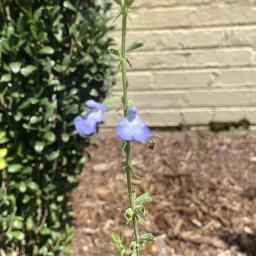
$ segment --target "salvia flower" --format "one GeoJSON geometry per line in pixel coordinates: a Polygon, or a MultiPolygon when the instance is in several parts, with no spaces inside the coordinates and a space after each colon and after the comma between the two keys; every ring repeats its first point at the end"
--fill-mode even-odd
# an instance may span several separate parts
{"type": "Polygon", "coordinates": [[[95,102],[94,100],[89,100],[85,102],[85,105],[90,108],[90,110],[82,115],[76,117],[75,120],[74,119],[76,129],[80,134],[89,135],[93,134],[96,130],[97,126],[97,124],[103,121],[103,113],[107,110],[105,106],[103,104],[95,102]]]}
{"type": "Polygon", "coordinates": [[[141,120],[139,116],[137,116],[138,109],[134,106],[133,106],[128,109],[128,113],[126,117],[119,122],[116,128],[116,133],[120,138],[124,140],[129,141],[136,140],[134,141],[142,142],[148,139],[150,135],[150,130],[148,126],[141,120]]]}

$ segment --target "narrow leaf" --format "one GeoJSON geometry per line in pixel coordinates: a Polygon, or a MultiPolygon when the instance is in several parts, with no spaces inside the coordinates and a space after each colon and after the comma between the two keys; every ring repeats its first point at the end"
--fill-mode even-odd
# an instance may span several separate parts
{"type": "Polygon", "coordinates": [[[139,48],[143,47],[144,43],[144,41],[142,40],[138,40],[134,41],[127,49],[127,52],[130,52],[139,48]]]}
{"type": "Polygon", "coordinates": [[[154,236],[150,233],[145,233],[147,234],[142,234],[144,235],[140,236],[140,244],[142,244],[142,245],[147,242],[154,241],[155,240],[154,236]]]}
{"type": "Polygon", "coordinates": [[[72,5],[70,1],[64,1],[63,6],[67,9],[71,10],[72,11],[76,11],[76,8],[72,5]]]}
{"type": "Polygon", "coordinates": [[[109,48],[109,52],[114,55],[118,57],[120,56],[120,54],[119,50],[113,48],[109,48]]]}
{"type": "Polygon", "coordinates": [[[44,47],[39,50],[39,54],[45,55],[49,54],[53,54],[54,53],[54,49],[51,47],[44,47]]]}
{"type": "Polygon", "coordinates": [[[152,199],[149,193],[147,192],[137,198],[136,200],[136,204],[143,205],[145,203],[152,202],[152,199]]]}

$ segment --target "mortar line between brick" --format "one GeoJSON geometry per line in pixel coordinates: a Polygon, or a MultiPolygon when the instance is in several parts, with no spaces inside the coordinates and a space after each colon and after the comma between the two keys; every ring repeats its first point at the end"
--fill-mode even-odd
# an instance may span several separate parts
{"type": "MultiPolygon", "coordinates": [[[[225,24],[212,25],[198,26],[187,26],[169,27],[162,27],[156,28],[152,27],[136,28],[128,28],[128,31],[131,32],[149,32],[159,31],[157,32],[164,31],[176,31],[181,30],[185,31],[194,30],[200,30],[204,29],[211,30],[216,30],[222,28],[226,29],[229,28],[234,28],[232,29],[239,28],[248,27],[255,28],[256,24],[255,22],[251,22],[253,23],[247,23],[225,24]]],[[[115,32],[119,32],[121,30],[118,28],[117,27],[115,32]]]]}
{"type": "MultiPolygon", "coordinates": [[[[186,71],[193,70],[210,70],[214,69],[216,70],[227,69],[231,69],[235,68],[240,69],[251,68],[255,68],[256,66],[256,64],[252,65],[244,65],[238,66],[240,65],[234,66],[224,66],[220,67],[216,66],[209,66],[201,67],[199,68],[195,66],[193,67],[187,67],[169,68],[160,68],[150,69],[148,68],[144,69],[140,68],[134,69],[134,71],[139,72],[144,72],[149,71],[147,72],[165,71],[183,71],[188,70],[186,71]]],[[[128,71],[131,72],[131,70],[128,71]]]]}
{"type": "Polygon", "coordinates": [[[229,67],[219,67],[213,68],[215,67],[197,68],[192,69],[190,68],[182,68],[177,70],[173,69],[165,69],[155,70],[151,69],[141,70],[129,70],[128,75],[130,74],[134,75],[151,74],[162,74],[171,73],[169,74],[175,73],[173,74],[180,73],[180,74],[187,73],[197,73],[205,72],[228,71],[246,71],[255,70],[256,72],[256,66],[235,67],[229,67]]]}

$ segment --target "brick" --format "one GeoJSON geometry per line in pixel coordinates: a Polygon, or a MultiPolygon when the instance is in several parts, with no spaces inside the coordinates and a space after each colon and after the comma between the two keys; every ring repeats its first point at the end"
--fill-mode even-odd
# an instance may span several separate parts
{"type": "Polygon", "coordinates": [[[231,29],[227,30],[223,30],[225,34],[225,43],[224,41],[225,46],[253,46],[253,48],[256,44],[256,30],[255,28],[245,27],[246,28],[231,29]]]}
{"type": "Polygon", "coordinates": [[[235,50],[233,49],[220,49],[218,50],[213,50],[191,51],[169,52],[162,52],[158,53],[152,52],[146,54],[144,53],[137,53],[132,55],[134,59],[134,69],[140,70],[167,69],[190,68],[214,67],[239,66],[247,66],[251,65],[252,53],[250,50],[244,49],[235,50]]]}
{"type": "Polygon", "coordinates": [[[250,95],[251,91],[247,89],[241,89],[237,90],[233,89],[229,89],[231,90],[212,90],[198,91],[194,91],[188,92],[188,106],[191,107],[228,107],[249,106],[251,105],[250,100],[250,95]]]}
{"type": "Polygon", "coordinates": [[[130,94],[130,98],[134,101],[135,105],[139,107],[141,109],[156,109],[163,108],[161,109],[168,108],[180,108],[185,107],[187,106],[186,93],[186,92],[179,91],[169,92],[164,91],[160,92],[146,91],[148,92],[140,92],[142,93],[135,92],[131,92],[130,94]]]}
{"type": "Polygon", "coordinates": [[[140,7],[148,7],[146,8],[155,7],[164,7],[173,6],[186,5],[186,0],[153,0],[136,0],[138,1],[134,1],[133,7],[137,8],[140,7]]]}
{"type": "MultiPolygon", "coordinates": [[[[212,30],[212,31],[200,29],[201,30],[191,30],[173,31],[169,30],[161,31],[148,31],[144,32],[132,31],[128,34],[128,42],[129,44],[134,41],[138,39],[143,39],[145,42],[145,44],[141,51],[169,50],[176,49],[186,49],[207,48],[220,47],[224,45],[226,39],[224,31],[220,29],[218,30],[212,30]]],[[[120,33],[116,31],[113,35],[119,45],[120,45],[120,33]]]]}
{"type": "Polygon", "coordinates": [[[220,87],[225,86],[223,87],[228,86],[233,87],[233,86],[237,87],[254,86],[256,85],[256,69],[252,69],[248,68],[249,69],[236,69],[220,71],[216,77],[216,82],[215,80],[214,85],[220,87]]]}
{"type": "Polygon", "coordinates": [[[159,91],[135,92],[131,92],[130,97],[135,103],[138,107],[142,109],[173,108],[178,108],[191,107],[195,108],[202,107],[243,107],[256,105],[256,89],[243,89],[215,90],[210,89],[206,90],[198,90],[186,91],[188,90],[178,91],[175,90],[171,91],[159,91]]]}
{"type": "MultiPolygon", "coordinates": [[[[144,47],[139,50],[142,51],[168,50],[183,49],[195,49],[223,47],[255,47],[256,43],[256,28],[247,27],[241,28],[234,28],[236,29],[221,27],[210,29],[195,29],[189,30],[183,29],[179,30],[147,31],[130,31],[128,35],[128,42],[130,43],[138,39],[143,39],[145,43],[144,47]]],[[[115,32],[111,34],[119,45],[120,43],[120,32],[115,32]]]]}
{"type": "Polygon", "coordinates": [[[212,112],[214,112],[210,109],[183,109],[185,110],[181,110],[182,122],[182,124],[187,125],[204,125],[210,123],[212,120],[212,112]]]}
{"type": "MultiPolygon", "coordinates": [[[[129,90],[150,90],[152,87],[152,74],[149,72],[132,72],[134,73],[128,72],[127,77],[128,75],[129,85],[129,90]]],[[[122,86],[121,75],[119,75],[116,86],[113,87],[114,90],[119,91],[117,90],[122,90],[122,86]]]]}
{"type": "MultiPolygon", "coordinates": [[[[241,25],[239,24],[248,25],[256,23],[256,9],[251,7],[250,5],[227,5],[226,7],[222,5],[217,5],[215,6],[206,6],[192,7],[174,8],[138,9],[132,14],[132,22],[128,26],[129,29],[155,29],[178,28],[184,28],[220,26],[241,25]]],[[[117,23],[117,27],[120,28],[120,23],[121,22],[117,23]]]]}
{"type": "Polygon", "coordinates": [[[246,108],[245,111],[245,119],[251,123],[252,124],[256,124],[256,107],[252,108],[246,108]]]}
{"type": "Polygon", "coordinates": [[[211,82],[212,84],[212,72],[210,71],[170,71],[166,72],[154,72],[152,73],[153,77],[153,89],[168,89],[187,88],[198,88],[202,87],[206,88],[211,82]]]}
{"type": "Polygon", "coordinates": [[[214,122],[238,122],[246,118],[246,114],[244,110],[245,109],[240,109],[234,108],[236,109],[229,109],[217,110],[213,111],[212,120],[214,122]]]}

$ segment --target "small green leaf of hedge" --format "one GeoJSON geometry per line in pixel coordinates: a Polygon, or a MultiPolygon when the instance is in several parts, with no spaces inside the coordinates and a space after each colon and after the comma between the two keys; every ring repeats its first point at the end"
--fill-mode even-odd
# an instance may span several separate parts
{"type": "Polygon", "coordinates": [[[1,58],[0,71],[0,96],[4,95],[0,105],[0,178],[4,184],[0,188],[0,242],[1,252],[5,255],[11,255],[15,251],[24,252],[28,255],[71,255],[68,245],[72,231],[70,221],[71,215],[68,197],[71,190],[76,183],[76,176],[81,170],[86,157],[83,156],[84,148],[88,141],[80,138],[74,131],[74,117],[84,110],[81,103],[92,97],[96,100],[103,100],[114,81],[114,69],[113,60],[108,50],[113,41],[108,37],[108,25],[110,5],[107,1],[96,1],[86,0],[78,2],[74,0],[60,1],[0,0],[0,54],[1,58]]]}

